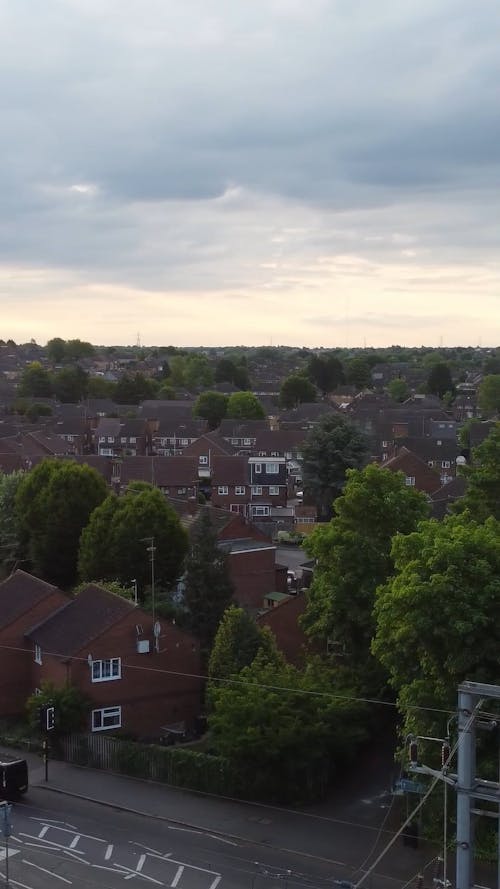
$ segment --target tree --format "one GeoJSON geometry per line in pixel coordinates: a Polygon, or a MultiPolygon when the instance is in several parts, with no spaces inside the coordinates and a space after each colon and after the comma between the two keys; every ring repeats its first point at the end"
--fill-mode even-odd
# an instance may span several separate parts
{"type": "Polygon", "coordinates": [[[317,506],[321,518],[330,518],[333,501],[341,492],[345,482],[345,477],[347,469],[358,468],[367,460],[367,442],[361,432],[342,417],[336,414],[328,414],[323,417],[310,432],[303,445],[302,450],[303,463],[302,468],[304,492],[317,506]]]}
{"type": "Polygon", "coordinates": [[[156,381],[145,377],[142,373],[136,373],[133,375],[124,374],[116,385],[114,397],[117,404],[138,404],[142,401],[155,398],[158,385],[156,381]]]}
{"type": "Polygon", "coordinates": [[[155,578],[159,588],[169,588],[179,576],[187,549],[187,536],[175,511],[160,491],[149,484],[136,482],[130,485],[126,493],[119,497],[111,493],[92,514],[88,523],[81,536],[78,564],[80,580],[94,581],[99,578],[105,582],[116,580],[123,586],[129,587],[133,577],[136,581],[141,595],[151,580],[151,566],[147,547],[151,545],[150,538],[154,539],[154,564],[155,578]]]}
{"type": "Polygon", "coordinates": [[[483,416],[498,416],[500,413],[500,375],[492,374],[484,377],[478,389],[478,402],[483,416]]]}
{"type": "Polygon", "coordinates": [[[360,356],[352,358],[348,363],[346,370],[346,376],[347,382],[353,385],[359,390],[371,387],[372,383],[370,364],[368,362],[365,358],[360,356]]]}
{"type": "Polygon", "coordinates": [[[280,403],[283,408],[296,408],[298,404],[306,402],[314,402],[316,399],[316,390],[313,384],[305,377],[298,374],[292,374],[283,381],[280,391],[280,403]]]}
{"type": "Polygon", "coordinates": [[[268,635],[244,609],[232,605],[226,609],[220,622],[215,637],[209,660],[209,677],[220,680],[229,678],[251,664],[261,647],[265,647],[268,642],[268,635]]]}
{"type": "Polygon", "coordinates": [[[40,363],[35,361],[30,363],[23,372],[18,387],[18,395],[22,396],[39,397],[52,397],[52,382],[48,371],[44,369],[40,363]]]}
{"type": "Polygon", "coordinates": [[[53,376],[53,384],[54,394],[57,399],[63,403],[77,403],[86,396],[88,376],[79,366],[63,368],[53,376]]]}
{"type": "Polygon", "coordinates": [[[320,390],[323,396],[337,388],[341,384],[345,382],[345,377],[342,363],[339,358],[331,354],[324,356],[312,355],[307,366],[307,374],[312,381],[320,390]]]}
{"type": "Polygon", "coordinates": [[[372,464],[361,470],[348,470],[346,484],[342,495],[334,502],[334,516],[328,525],[318,527],[305,543],[306,551],[316,562],[313,582],[308,592],[308,601],[303,623],[309,635],[325,641],[329,638],[335,641],[350,663],[364,667],[370,660],[370,646],[374,631],[373,611],[376,587],[387,580],[393,569],[391,554],[392,539],[397,534],[409,534],[428,514],[428,506],[424,495],[405,484],[403,473],[393,473],[372,464]]]}
{"type": "MultiPolygon", "coordinates": [[[[443,717],[414,710],[419,706],[452,709],[456,706],[456,686],[464,680],[494,683],[498,682],[498,652],[500,644],[500,525],[492,517],[481,525],[466,515],[449,517],[442,522],[430,521],[422,523],[416,533],[395,537],[392,553],[396,572],[377,592],[375,611],[377,627],[372,650],[387,670],[405,716],[405,730],[442,728],[443,717]]],[[[418,733],[429,734],[427,730],[418,733]]]]}
{"type": "Polygon", "coordinates": [[[393,400],[400,402],[404,402],[410,395],[410,390],[404,378],[395,378],[389,382],[387,389],[388,393],[393,400]]]}
{"type": "Polygon", "coordinates": [[[95,349],[93,345],[86,341],[82,341],[78,339],[67,340],[65,346],[65,357],[67,361],[77,361],[86,358],[94,357],[95,349]]]}
{"type": "Polygon", "coordinates": [[[265,419],[265,412],[263,406],[255,395],[249,391],[242,391],[231,394],[228,400],[227,413],[228,418],[245,420],[258,419],[265,419]]]}
{"type": "Polygon", "coordinates": [[[229,575],[226,555],[218,546],[216,533],[212,525],[209,508],[204,506],[192,527],[189,552],[186,561],[184,580],[184,600],[187,610],[187,626],[198,638],[205,650],[211,646],[224,613],[232,601],[234,590],[229,575]]]}
{"type": "Polygon", "coordinates": [[[214,379],[214,375],[212,369],[206,356],[194,353],[185,357],[184,378],[184,383],[191,392],[201,388],[206,388],[213,385],[214,379]]]}
{"type": "Polygon", "coordinates": [[[98,399],[103,398],[114,398],[114,396],[117,384],[115,382],[108,380],[103,377],[91,377],[88,378],[87,389],[87,396],[90,398],[94,398],[98,399]]]}
{"type": "Polygon", "coordinates": [[[45,579],[63,587],[71,585],[76,577],[78,547],[80,535],[94,509],[105,499],[107,490],[105,481],[97,471],[86,465],[80,465],[70,460],[57,460],[47,459],[40,463],[23,478],[16,492],[15,505],[27,551],[35,572],[45,579]]]}
{"type": "Polygon", "coordinates": [[[21,557],[21,532],[18,515],[15,508],[16,496],[18,488],[25,475],[24,471],[16,471],[9,474],[0,473],[0,561],[6,573],[10,572],[21,557]]]}
{"type": "Polygon", "coordinates": [[[467,487],[465,495],[455,502],[454,511],[461,512],[468,510],[473,518],[483,522],[490,515],[500,520],[500,422],[492,430],[488,436],[472,453],[472,465],[465,466],[460,470],[467,480],[467,487]]]}
{"type": "Polygon", "coordinates": [[[446,392],[453,392],[454,388],[450,369],[449,365],[443,362],[438,362],[432,366],[427,379],[426,387],[427,393],[436,395],[442,399],[446,392]]]}
{"type": "Polygon", "coordinates": [[[55,712],[55,720],[54,733],[56,737],[62,735],[80,731],[84,728],[91,704],[90,700],[77,688],[68,684],[57,688],[52,682],[43,681],[41,685],[40,693],[33,694],[27,699],[26,706],[29,721],[33,729],[39,730],[39,712],[41,707],[48,705],[54,706],[55,712]]]}
{"type": "Polygon", "coordinates": [[[218,753],[228,759],[241,778],[244,791],[273,802],[293,802],[319,798],[325,794],[336,764],[346,759],[367,735],[361,723],[359,706],[337,701],[331,696],[332,690],[337,691],[331,672],[315,661],[302,672],[287,663],[274,646],[258,653],[256,658],[235,677],[238,681],[211,685],[210,692],[213,708],[209,716],[209,725],[213,743],[218,753]]]}
{"type": "Polygon", "coordinates": [[[47,358],[54,364],[61,364],[66,355],[66,344],[64,340],[58,337],[55,337],[47,342],[46,350],[47,358]]]}
{"type": "Polygon", "coordinates": [[[228,401],[228,397],[222,393],[214,391],[208,391],[200,394],[197,399],[194,406],[193,411],[194,416],[206,419],[211,430],[217,428],[226,415],[228,401]]]}
{"type": "Polygon", "coordinates": [[[250,382],[247,368],[244,359],[237,361],[228,357],[223,357],[217,362],[215,370],[215,381],[219,383],[230,383],[242,390],[248,390],[250,386],[250,382]]]}

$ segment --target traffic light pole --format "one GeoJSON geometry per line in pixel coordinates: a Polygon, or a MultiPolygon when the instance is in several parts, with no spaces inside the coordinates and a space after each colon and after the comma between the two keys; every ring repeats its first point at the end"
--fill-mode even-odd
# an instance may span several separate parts
{"type": "Polygon", "coordinates": [[[44,738],[42,745],[45,774],[45,782],[48,782],[48,773],[49,751],[49,747],[47,738],[44,738]]]}

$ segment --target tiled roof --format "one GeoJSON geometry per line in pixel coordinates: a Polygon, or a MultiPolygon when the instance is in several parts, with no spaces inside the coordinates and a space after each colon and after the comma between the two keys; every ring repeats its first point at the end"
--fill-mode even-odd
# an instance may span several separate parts
{"type": "Polygon", "coordinates": [[[213,473],[212,478],[213,485],[245,485],[249,484],[248,458],[244,456],[234,456],[214,455],[212,462],[212,469],[213,473]]]}
{"type": "Polygon", "coordinates": [[[147,457],[141,456],[133,457],[124,458],[121,468],[121,486],[126,485],[133,481],[145,481],[160,487],[168,487],[177,485],[190,486],[198,483],[198,458],[189,456],[163,456],[147,457]]]}
{"type": "Polygon", "coordinates": [[[48,596],[58,592],[58,588],[21,570],[17,571],[0,584],[0,627],[7,626],[48,596]]]}
{"type": "Polygon", "coordinates": [[[62,656],[73,656],[114,625],[135,608],[133,603],[98,586],[91,584],[49,618],[30,630],[25,635],[47,652],[62,656]]]}

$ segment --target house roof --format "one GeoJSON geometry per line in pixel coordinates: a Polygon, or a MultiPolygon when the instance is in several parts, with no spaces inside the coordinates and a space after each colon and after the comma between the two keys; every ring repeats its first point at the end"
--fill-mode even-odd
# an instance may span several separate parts
{"type": "Polygon", "coordinates": [[[45,651],[57,655],[69,657],[76,654],[135,609],[133,603],[96,585],[92,584],[81,591],[75,598],[70,600],[51,616],[27,632],[25,636],[40,646],[45,651]]]}
{"type": "Polygon", "coordinates": [[[58,588],[21,570],[17,570],[13,574],[0,584],[0,628],[5,627],[12,623],[23,614],[52,594],[59,592],[58,588]]]}
{"type": "Polygon", "coordinates": [[[382,464],[382,468],[395,472],[401,471],[407,476],[412,476],[418,479],[418,488],[422,489],[422,486],[428,492],[432,492],[438,489],[441,485],[440,480],[440,476],[422,460],[416,455],[404,447],[401,447],[397,455],[382,464]]]}
{"type": "Polygon", "coordinates": [[[128,457],[124,458],[121,468],[121,486],[126,485],[133,481],[144,481],[159,487],[168,487],[177,485],[184,486],[191,486],[198,483],[198,458],[194,456],[183,456],[152,457],[144,456],[128,457]]]}
{"type": "Polygon", "coordinates": [[[227,455],[229,456],[235,454],[235,448],[224,438],[216,431],[213,431],[202,434],[195,442],[183,448],[183,455],[189,456],[195,449],[198,454],[200,444],[206,443],[207,448],[213,454],[217,453],[227,455]]]}
{"type": "Polygon", "coordinates": [[[213,473],[212,480],[214,485],[249,485],[248,458],[244,456],[236,456],[214,455],[212,462],[212,467],[213,473]]]}

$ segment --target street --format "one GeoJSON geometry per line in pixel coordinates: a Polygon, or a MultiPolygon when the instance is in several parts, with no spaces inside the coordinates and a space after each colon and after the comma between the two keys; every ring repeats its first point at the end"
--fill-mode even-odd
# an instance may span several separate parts
{"type": "MultiPolygon", "coordinates": [[[[353,871],[341,862],[335,863],[293,852],[285,852],[191,828],[134,815],[77,799],[65,797],[34,787],[29,799],[14,805],[9,850],[10,885],[16,889],[44,889],[55,886],[94,887],[117,887],[130,880],[138,880],[150,886],[166,886],[181,889],[285,889],[318,889],[333,884],[333,879],[345,878],[353,871]]],[[[0,855],[0,874],[5,880],[5,854],[3,846],[0,855]]],[[[402,880],[394,880],[391,885],[400,886],[402,880]]],[[[388,884],[386,878],[379,886],[388,884]]]]}

